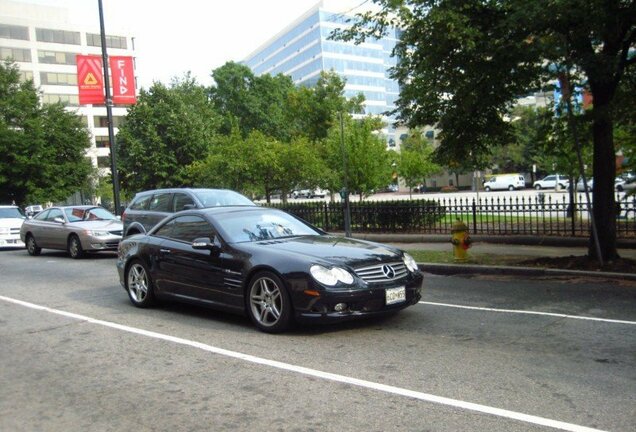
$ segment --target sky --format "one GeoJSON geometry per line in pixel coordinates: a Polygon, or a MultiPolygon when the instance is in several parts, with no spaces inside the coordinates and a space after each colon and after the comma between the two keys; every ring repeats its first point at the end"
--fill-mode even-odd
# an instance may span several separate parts
{"type": "MultiPolygon", "coordinates": [[[[319,2],[319,0],[124,0],[102,0],[106,34],[117,34],[109,29],[121,28],[128,29],[135,38],[135,49],[138,83],[140,87],[148,88],[154,80],[169,83],[173,77],[182,77],[188,70],[201,84],[212,85],[211,71],[230,61],[242,61],[251,53],[319,2]]],[[[95,28],[99,29],[99,17],[98,0],[19,0],[23,2],[70,7],[88,23],[94,22],[95,28]]]]}

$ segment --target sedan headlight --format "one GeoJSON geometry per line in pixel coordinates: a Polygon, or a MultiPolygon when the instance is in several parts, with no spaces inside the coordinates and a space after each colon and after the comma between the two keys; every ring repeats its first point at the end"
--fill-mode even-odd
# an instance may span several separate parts
{"type": "Polygon", "coordinates": [[[5,235],[11,234],[10,233],[10,228],[0,227],[0,234],[5,235]]]}
{"type": "Polygon", "coordinates": [[[348,285],[352,284],[354,280],[353,275],[343,268],[337,267],[327,268],[320,265],[314,265],[310,268],[310,272],[313,278],[320,283],[329,286],[335,286],[339,282],[348,285]]]}
{"type": "Polygon", "coordinates": [[[418,271],[418,266],[414,258],[407,253],[404,253],[403,260],[405,265],[411,272],[415,272],[418,271]]]}
{"type": "Polygon", "coordinates": [[[105,237],[110,235],[111,234],[107,231],[89,230],[87,230],[86,233],[88,236],[97,237],[105,237]]]}

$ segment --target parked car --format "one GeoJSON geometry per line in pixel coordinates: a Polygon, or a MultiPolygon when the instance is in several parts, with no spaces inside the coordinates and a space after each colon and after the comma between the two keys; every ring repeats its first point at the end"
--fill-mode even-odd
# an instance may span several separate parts
{"type": "Polygon", "coordinates": [[[23,247],[25,246],[24,242],[20,239],[20,229],[23,223],[27,218],[24,212],[18,206],[12,205],[0,205],[0,247],[23,247]]]}
{"type": "Polygon", "coordinates": [[[525,179],[523,175],[517,174],[499,174],[497,175],[493,175],[491,178],[484,182],[484,187],[485,191],[498,190],[509,190],[511,191],[525,188],[525,179]]]}
{"type": "Polygon", "coordinates": [[[567,189],[569,185],[569,181],[567,177],[559,174],[555,174],[553,175],[549,175],[540,180],[534,181],[533,187],[538,190],[545,189],[556,189],[558,184],[559,189],[567,189]]]}
{"type": "Polygon", "coordinates": [[[576,191],[585,191],[586,189],[590,192],[593,188],[594,181],[592,177],[588,177],[590,178],[586,178],[587,182],[587,188],[585,188],[583,183],[584,183],[582,178],[579,178],[576,184],[576,191]]]}
{"type": "Polygon", "coordinates": [[[242,206],[183,211],[166,218],[148,233],[127,237],[120,243],[117,262],[119,278],[133,305],[142,308],[151,306],[158,298],[191,302],[248,315],[259,330],[272,333],[285,331],[295,322],[333,322],[394,312],[419,302],[423,277],[414,259],[400,249],[375,243],[330,235],[285,212],[271,208],[242,206]]]}
{"type": "Polygon", "coordinates": [[[625,190],[625,186],[627,182],[626,180],[621,177],[615,177],[614,186],[615,190],[621,192],[625,190]]]}
{"type": "Polygon", "coordinates": [[[34,216],[43,210],[43,209],[42,205],[31,205],[26,207],[25,208],[25,212],[27,217],[32,217],[34,216]]]}
{"type": "Polygon", "coordinates": [[[323,198],[328,194],[328,191],[318,188],[314,189],[310,189],[294,190],[291,195],[294,199],[301,198],[312,198],[316,197],[323,198]]]}
{"type": "Polygon", "coordinates": [[[20,231],[20,237],[26,245],[29,254],[35,256],[40,254],[43,248],[49,249],[66,250],[73,259],[82,258],[86,252],[109,251],[116,251],[122,236],[122,222],[105,208],[89,205],[84,206],[69,206],[51,207],[39,213],[32,219],[25,220],[20,231]]]}
{"type": "Polygon", "coordinates": [[[124,236],[147,232],[165,217],[182,210],[186,209],[233,205],[256,206],[250,199],[234,191],[222,189],[202,189],[176,188],[174,189],[165,189],[151,190],[137,193],[122,215],[124,230],[124,236]]]}

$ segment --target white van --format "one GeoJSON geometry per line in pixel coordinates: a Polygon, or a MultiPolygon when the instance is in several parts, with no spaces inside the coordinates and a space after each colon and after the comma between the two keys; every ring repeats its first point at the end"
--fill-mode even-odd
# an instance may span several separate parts
{"type": "Polygon", "coordinates": [[[525,188],[525,180],[523,175],[517,174],[500,174],[492,176],[488,181],[484,182],[484,187],[485,191],[498,190],[508,190],[512,191],[517,189],[521,189],[525,188]]]}

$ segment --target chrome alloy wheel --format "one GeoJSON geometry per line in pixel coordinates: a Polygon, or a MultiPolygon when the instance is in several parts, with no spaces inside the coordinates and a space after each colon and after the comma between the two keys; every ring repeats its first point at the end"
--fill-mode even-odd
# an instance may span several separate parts
{"type": "Polygon", "coordinates": [[[144,267],[139,263],[133,263],[128,271],[127,282],[127,286],[129,294],[134,303],[141,304],[146,300],[149,292],[149,281],[147,273],[144,267]]]}
{"type": "Polygon", "coordinates": [[[250,292],[250,306],[253,318],[260,324],[265,327],[271,327],[276,325],[279,321],[283,312],[284,303],[281,290],[276,281],[267,277],[262,277],[253,282],[250,292]]]}

